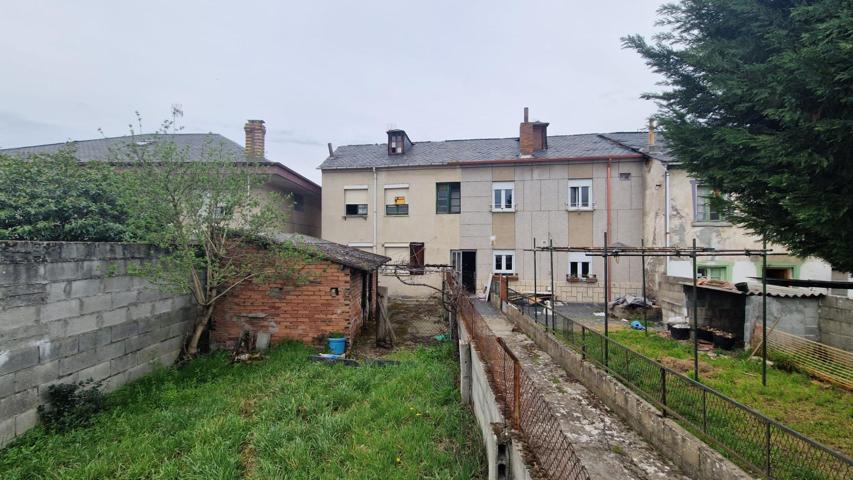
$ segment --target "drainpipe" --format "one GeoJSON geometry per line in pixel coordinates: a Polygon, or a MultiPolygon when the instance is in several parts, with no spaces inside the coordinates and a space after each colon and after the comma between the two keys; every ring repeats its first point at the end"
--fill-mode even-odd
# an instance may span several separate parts
{"type": "Polygon", "coordinates": [[[371,168],[373,172],[374,188],[374,197],[373,220],[373,253],[378,254],[378,247],[377,243],[378,239],[378,179],[377,174],[376,167],[371,168]]]}
{"type": "MultiPolygon", "coordinates": [[[[612,193],[612,187],[611,183],[612,173],[612,159],[608,157],[606,185],[606,205],[607,203],[606,212],[606,230],[605,243],[608,243],[612,241],[612,193]]],[[[607,262],[606,271],[611,271],[611,257],[607,256],[606,255],[605,260],[607,262]]],[[[605,290],[606,292],[610,291],[609,278],[605,290]]],[[[608,247],[608,244],[603,247],[608,247]]]]}

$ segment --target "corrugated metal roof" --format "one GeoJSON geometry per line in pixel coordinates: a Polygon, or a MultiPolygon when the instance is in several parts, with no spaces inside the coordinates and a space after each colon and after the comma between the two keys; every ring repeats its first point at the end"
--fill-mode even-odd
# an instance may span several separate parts
{"type": "MultiPolygon", "coordinates": [[[[794,298],[818,298],[826,294],[813,289],[775,286],[767,285],[767,297],[794,298]]],[[[731,288],[709,285],[698,285],[699,288],[718,291],[726,293],[753,296],[763,296],[761,284],[748,283],[748,291],[744,292],[738,291],[733,285],[731,288]]],[[[686,282],[681,282],[683,286],[692,287],[692,283],[686,282]]]]}

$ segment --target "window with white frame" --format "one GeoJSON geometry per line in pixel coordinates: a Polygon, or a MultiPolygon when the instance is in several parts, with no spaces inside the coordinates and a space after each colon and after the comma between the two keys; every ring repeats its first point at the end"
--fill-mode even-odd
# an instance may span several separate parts
{"type": "Polygon", "coordinates": [[[389,216],[403,216],[409,214],[408,194],[409,186],[408,184],[393,184],[391,185],[385,185],[385,214],[389,216]]]}
{"type": "Polygon", "coordinates": [[[345,186],[345,215],[350,216],[367,216],[368,212],[368,189],[367,185],[355,185],[351,186],[345,186]]]}
{"type": "Polygon", "coordinates": [[[696,183],[694,186],[694,220],[698,222],[721,222],[726,220],[715,204],[715,198],[721,195],[709,186],[696,183]]]}
{"type": "Polygon", "coordinates": [[[514,211],[514,182],[494,182],[492,188],[492,211],[514,211]]]}
{"type": "Polygon", "coordinates": [[[503,274],[511,274],[515,273],[514,251],[508,250],[497,250],[493,252],[493,263],[494,273],[503,274]]]}
{"type": "Polygon", "coordinates": [[[593,206],[592,197],[592,179],[574,179],[568,181],[568,210],[592,210],[593,206]]]}
{"type": "Polygon", "coordinates": [[[574,278],[583,279],[589,278],[591,271],[591,258],[582,252],[569,252],[569,276],[574,278]]]}

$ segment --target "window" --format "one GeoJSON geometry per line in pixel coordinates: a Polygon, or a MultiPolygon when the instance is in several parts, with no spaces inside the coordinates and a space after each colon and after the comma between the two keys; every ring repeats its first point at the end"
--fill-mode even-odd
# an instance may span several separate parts
{"type": "Polygon", "coordinates": [[[514,251],[505,251],[501,250],[493,252],[494,264],[494,273],[503,274],[511,274],[515,273],[514,264],[514,251]]]}
{"type": "Polygon", "coordinates": [[[581,252],[569,252],[569,275],[570,277],[586,279],[590,277],[591,263],[591,257],[589,257],[585,254],[581,252]]]}
{"type": "Polygon", "coordinates": [[[443,183],[436,183],[436,214],[459,214],[461,210],[461,190],[459,182],[447,182],[443,183]]]}
{"type": "Polygon", "coordinates": [[[514,203],[514,182],[498,182],[493,184],[493,189],[492,211],[514,211],[515,204],[514,203]]]}
{"type": "Polygon", "coordinates": [[[724,218],[713,204],[712,199],[719,195],[711,187],[700,184],[695,184],[694,191],[695,221],[702,222],[717,222],[724,221],[724,218]]]}
{"type": "Polygon", "coordinates": [[[715,280],[726,280],[727,276],[727,266],[697,266],[697,276],[703,278],[715,280]]]}
{"type": "Polygon", "coordinates": [[[773,279],[795,279],[794,268],[792,267],[768,266],[766,272],[766,278],[773,279]]]}
{"type": "Polygon", "coordinates": [[[395,184],[391,185],[385,185],[385,214],[388,216],[404,216],[409,214],[409,206],[407,202],[409,185],[407,184],[395,184]]]}
{"type": "Polygon", "coordinates": [[[592,179],[583,179],[581,180],[569,180],[568,184],[569,188],[569,195],[568,210],[592,210],[592,179]]]}
{"type": "Polygon", "coordinates": [[[304,199],[303,195],[297,193],[293,193],[292,196],[293,211],[304,211],[304,199]]]}
{"type": "Polygon", "coordinates": [[[358,185],[354,186],[345,186],[345,215],[350,216],[367,216],[368,212],[368,189],[366,185],[358,185]]]}

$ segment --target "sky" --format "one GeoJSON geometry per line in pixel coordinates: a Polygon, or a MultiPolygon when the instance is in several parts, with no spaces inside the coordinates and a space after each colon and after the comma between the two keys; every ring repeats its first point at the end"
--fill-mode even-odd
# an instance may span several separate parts
{"type": "Polygon", "coordinates": [[[656,106],[639,95],[656,90],[659,79],[635,52],[622,49],[620,38],[629,34],[653,35],[659,0],[463,1],[378,1],[314,0],[307,2],[245,0],[235,1],[147,0],[143,2],[10,0],[3,0],[0,10],[0,148],[127,135],[139,111],[144,131],[155,131],[176,104],[185,113],[179,121],[185,132],[216,132],[243,145],[246,119],[265,119],[267,156],[320,183],[319,165],[327,155],[327,145],[384,143],[388,127],[405,129],[413,141],[517,136],[524,106],[530,107],[532,119],[550,122],[549,135],[642,130],[656,106]]]}

